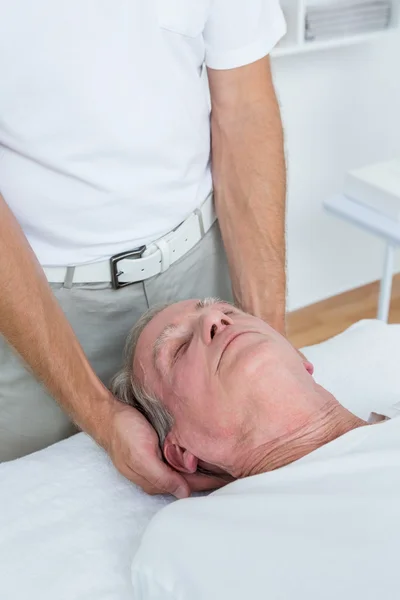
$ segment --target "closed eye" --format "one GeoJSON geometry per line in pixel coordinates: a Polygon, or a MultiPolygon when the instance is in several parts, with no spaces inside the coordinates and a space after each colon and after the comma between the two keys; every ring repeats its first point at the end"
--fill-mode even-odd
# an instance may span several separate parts
{"type": "Polygon", "coordinates": [[[225,314],[227,316],[238,314],[236,313],[238,312],[233,309],[224,309],[226,310],[222,310],[223,314],[225,314]]]}
{"type": "Polygon", "coordinates": [[[184,354],[188,347],[190,343],[192,336],[189,337],[191,338],[187,338],[179,343],[175,350],[173,354],[173,361],[174,363],[179,359],[182,354],[184,354]]]}

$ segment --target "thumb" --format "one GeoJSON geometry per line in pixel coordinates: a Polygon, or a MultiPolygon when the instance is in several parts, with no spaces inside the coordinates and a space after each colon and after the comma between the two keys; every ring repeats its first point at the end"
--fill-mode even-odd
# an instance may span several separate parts
{"type": "Polygon", "coordinates": [[[189,497],[191,492],[189,484],[182,475],[161,461],[160,459],[157,463],[157,467],[152,474],[153,484],[159,493],[168,493],[175,496],[176,498],[181,499],[189,497]]]}

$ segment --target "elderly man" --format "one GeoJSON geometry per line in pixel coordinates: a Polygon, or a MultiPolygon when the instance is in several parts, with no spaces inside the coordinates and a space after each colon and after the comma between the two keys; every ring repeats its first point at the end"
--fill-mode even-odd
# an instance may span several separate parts
{"type": "Polygon", "coordinates": [[[166,461],[176,469],[187,474],[206,469],[218,476],[239,479],[207,498],[184,500],[161,512],[150,525],[134,564],[133,575],[136,597],[147,600],[240,598],[293,600],[376,598],[379,594],[387,600],[398,598],[397,563],[400,535],[398,508],[400,500],[400,418],[373,425],[348,412],[329,392],[314,382],[312,365],[302,358],[286,339],[261,320],[222,302],[192,300],[153,310],[136,325],[127,343],[127,363],[114,382],[115,393],[126,402],[137,404],[156,429],[166,461]]]}
{"type": "Polygon", "coordinates": [[[311,376],[313,369],[281,335],[263,321],[223,302],[209,299],[204,301],[186,301],[149,311],[134,327],[128,341],[126,365],[113,382],[114,393],[126,403],[139,406],[157,432],[166,460],[178,471],[194,473],[198,467],[218,470],[239,478],[278,468],[295,460],[337,437],[364,424],[345,409],[325,390],[317,386],[311,376]]]}

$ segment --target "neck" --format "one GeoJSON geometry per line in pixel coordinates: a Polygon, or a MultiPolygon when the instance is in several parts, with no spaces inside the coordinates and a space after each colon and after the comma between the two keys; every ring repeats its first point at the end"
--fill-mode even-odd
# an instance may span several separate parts
{"type": "Polygon", "coordinates": [[[278,469],[300,459],[315,450],[354,429],[368,424],[351,413],[337,402],[333,401],[326,404],[314,417],[309,419],[304,425],[295,430],[261,446],[248,453],[243,462],[233,474],[237,478],[246,477],[278,469]]]}

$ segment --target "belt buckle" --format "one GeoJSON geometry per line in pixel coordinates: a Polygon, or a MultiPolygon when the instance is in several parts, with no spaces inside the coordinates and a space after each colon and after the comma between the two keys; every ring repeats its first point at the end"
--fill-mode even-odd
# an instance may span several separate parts
{"type": "Polygon", "coordinates": [[[121,260],[130,258],[141,259],[146,249],[146,245],[144,245],[130,251],[124,252],[114,255],[110,258],[111,272],[111,281],[113,289],[117,290],[133,284],[137,282],[128,282],[120,283],[118,277],[124,273],[118,270],[118,264],[121,260]]]}

